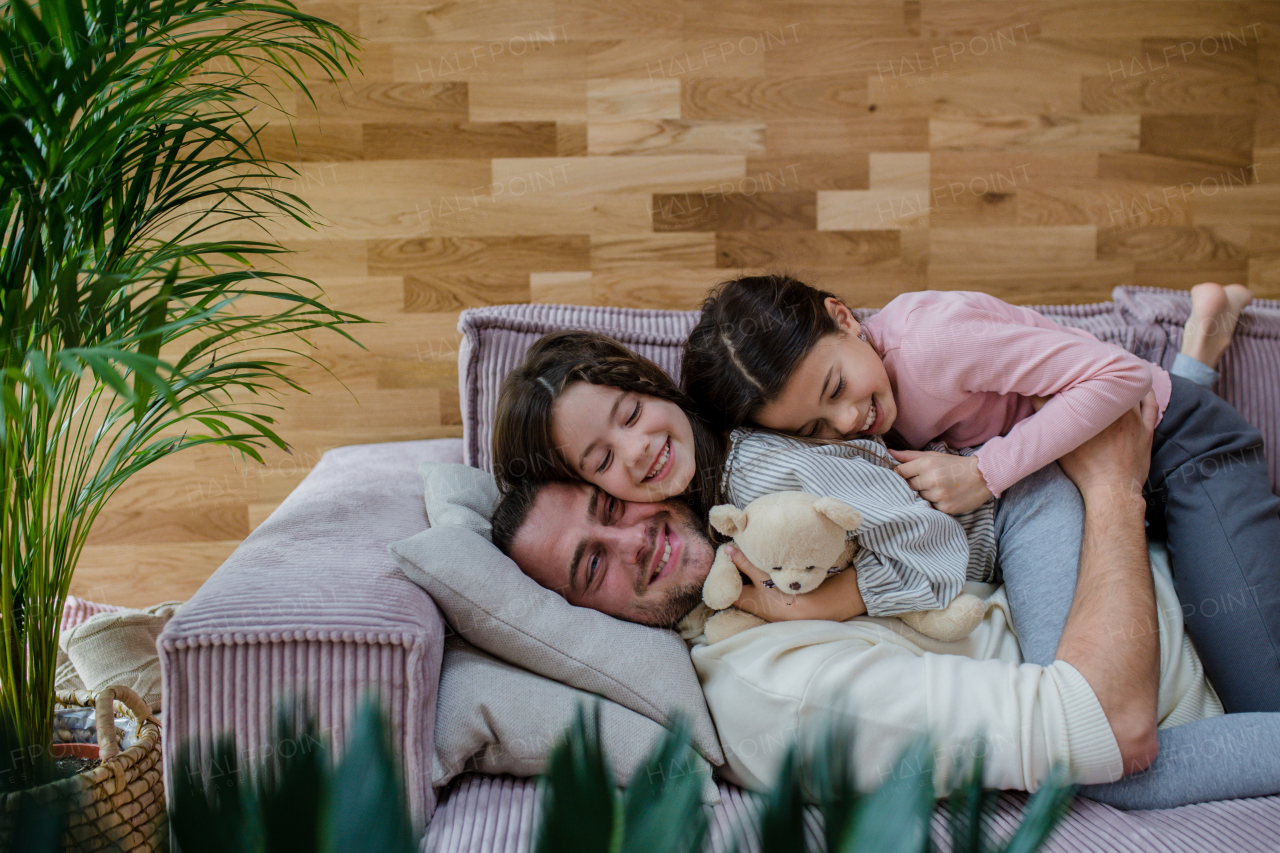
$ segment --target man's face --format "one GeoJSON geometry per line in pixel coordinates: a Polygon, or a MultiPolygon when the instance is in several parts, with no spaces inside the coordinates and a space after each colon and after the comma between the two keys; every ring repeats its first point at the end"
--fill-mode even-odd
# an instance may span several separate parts
{"type": "Polygon", "coordinates": [[[651,503],[621,501],[588,484],[556,482],[544,486],[511,544],[511,557],[529,575],[543,586],[558,592],[572,604],[591,608],[623,620],[658,626],[670,626],[696,607],[715,552],[699,529],[692,511],[679,500],[651,503]]]}

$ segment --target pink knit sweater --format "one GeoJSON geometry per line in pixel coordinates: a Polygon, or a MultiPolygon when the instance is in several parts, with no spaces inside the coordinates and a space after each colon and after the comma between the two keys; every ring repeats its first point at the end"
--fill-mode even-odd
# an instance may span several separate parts
{"type": "Polygon", "coordinates": [[[984,293],[924,291],[899,296],[862,325],[870,341],[883,358],[899,411],[893,428],[913,447],[921,447],[935,437],[956,448],[983,445],[977,456],[979,468],[993,494],[999,496],[1008,487],[1096,435],[1154,388],[1161,417],[1172,393],[1169,375],[1161,368],[1079,329],[1067,328],[1027,308],[1017,307],[984,293]],[[1031,397],[1052,396],[1039,412],[1034,412],[1031,397]]]}

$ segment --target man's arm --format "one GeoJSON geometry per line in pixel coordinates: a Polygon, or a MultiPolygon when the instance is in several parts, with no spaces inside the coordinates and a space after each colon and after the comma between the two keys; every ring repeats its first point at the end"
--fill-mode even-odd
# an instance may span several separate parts
{"type": "Polygon", "coordinates": [[[1148,394],[1141,404],[1098,435],[1058,461],[1064,471],[1076,483],[1084,500],[1085,517],[1080,566],[1074,599],[1057,651],[1057,658],[1072,665],[1086,679],[1102,706],[1120,749],[1125,773],[1140,771],[1154,761],[1157,752],[1156,715],[1159,678],[1159,643],[1154,589],[1143,522],[1146,508],[1141,489],[1149,471],[1151,438],[1157,411],[1154,395],[1148,394]]]}

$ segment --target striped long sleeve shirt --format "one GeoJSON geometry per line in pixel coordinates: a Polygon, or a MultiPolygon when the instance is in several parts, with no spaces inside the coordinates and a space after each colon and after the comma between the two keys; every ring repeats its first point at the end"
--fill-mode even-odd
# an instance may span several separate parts
{"type": "MultiPolygon", "coordinates": [[[[765,493],[793,490],[840,499],[862,514],[863,526],[849,535],[860,543],[854,562],[860,590],[870,616],[886,616],[945,607],[961,592],[965,580],[995,581],[994,499],[968,513],[954,517],[934,509],[893,470],[895,463],[880,439],[858,439],[841,444],[813,445],[793,438],[747,429],[733,431],[722,485],[729,500],[740,509],[765,493]]],[[[952,452],[940,444],[927,449],[952,452]]]]}

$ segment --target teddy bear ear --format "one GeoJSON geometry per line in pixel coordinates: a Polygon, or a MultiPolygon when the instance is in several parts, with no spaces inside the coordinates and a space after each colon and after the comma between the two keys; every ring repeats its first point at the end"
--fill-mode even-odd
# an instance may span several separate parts
{"type": "Polygon", "coordinates": [[[747,527],[747,514],[730,503],[713,507],[710,512],[709,517],[710,522],[714,529],[724,535],[732,537],[739,535],[747,527]]]}
{"type": "Polygon", "coordinates": [[[826,517],[846,531],[854,531],[862,525],[862,517],[857,511],[842,501],[834,498],[824,497],[814,502],[814,510],[826,517]]]}

